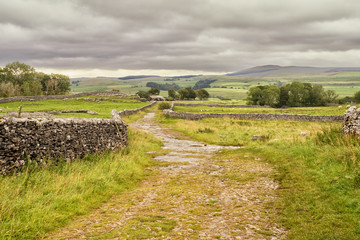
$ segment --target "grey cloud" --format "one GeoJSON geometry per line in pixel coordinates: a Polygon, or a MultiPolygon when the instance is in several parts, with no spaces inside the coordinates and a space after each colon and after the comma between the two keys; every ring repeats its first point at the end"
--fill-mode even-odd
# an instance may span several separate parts
{"type": "Polygon", "coordinates": [[[124,0],[120,1],[114,0],[101,1],[97,0],[14,0],[10,1],[0,0],[0,65],[17,60],[41,67],[80,69],[88,69],[97,68],[110,70],[121,69],[178,69],[227,72],[254,65],[269,64],[330,66],[355,66],[358,62],[360,38],[357,32],[360,26],[360,2],[353,0],[281,1],[255,0],[257,1],[233,0],[222,1],[218,0],[124,0]]]}

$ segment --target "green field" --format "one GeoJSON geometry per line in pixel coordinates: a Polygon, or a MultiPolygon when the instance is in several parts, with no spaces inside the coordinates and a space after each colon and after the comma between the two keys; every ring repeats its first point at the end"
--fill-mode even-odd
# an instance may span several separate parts
{"type": "Polygon", "coordinates": [[[49,100],[35,101],[13,102],[7,103],[0,103],[0,113],[18,112],[19,106],[22,106],[22,112],[35,112],[39,111],[42,112],[66,110],[82,110],[82,109],[94,111],[98,113],[97,115],[92,115],[85,113],[67,113],[59,114],[56,116],[67,117],[94,118],[111,118],[110,111],[114,109],[118,111],[126,109],[134,109],[142,107],[149,104],[148,102],[139,102],[135,99],[131,98],[124,98],[104,96],[85,96],[87,97],[76,98],[70,98],[66,100],[60,99],[49,100]],[[100,99],[101,98],[109,100],[103,100],[99,103],[93,100],[100,99]]]}
{"type": "MultiPolygon", "coordinates": [[[[79,79],[79,83],[78,86],[74,84],[71,86],[72,92],[79,92],[97,90],[107,90],[116,89],[128,94],[134,94],[140,90],[146,90],[150,89],[146,85],[147,82],[166,83],[175,83],[182,87],[193,87],[197,81],[208,79],[216,81],[211,84],[211,88],[205,88],[210,93],[210,97],[220,97],[230,99],[235,99],[242,100],[246,98],[246,92],[250,87],[260,85],[285,85],[292,82],[297,81],[305,82],[322,85],[325,90],[331,89],[336,91],[339,97],[351,96],[356,92],[360,90],[360,72],[340,72],[332,73],[317,74],[300,74],[282,75],[267,77],[260,77],[243,75],[237,76],[200,76],[189,78],[178,78],[173,81],[164,81],[170,78],[167,77],[154,77],[126,80],[122,80],[115,78],[87,78],[79,79]]],[[[160,94],[167,97],[167,91],[161,91],[160,94]]]]}
{"type": "Polygon", "coordinates": [[[271,114],[295,114],[318,115],[343,115],[346,110],[346,106],[344,105],[340,107],[335,106],[321,107],[302,107],[284,108],[286,109],[280,108],[258,108],[244,107],[238,108],[240,107],[228,108],[216,107],[200,106],[196,107],[184,106],[175,106],[173,111],[179,112],[202,113],[248,113],[271,114]]]}

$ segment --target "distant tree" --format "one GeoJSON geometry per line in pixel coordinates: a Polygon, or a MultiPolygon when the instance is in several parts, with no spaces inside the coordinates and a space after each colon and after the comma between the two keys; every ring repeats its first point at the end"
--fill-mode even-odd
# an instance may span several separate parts
{"type": "Polygon", "coordinates": [[[192,88],[195,90],[206,88],[211,88],[210,84],[216,81],[217,80],[204,79],[206,80],[200,80],[194,84],[196,85],[192,88]]]}
{"type": "Polygon", "coordinates": [[[154,95],[159,95],[160,91],[159,89],[155,88],[151,88],[148,92],[149,94],[154,95]]]}
{"type": "Polygon", "coordinates": [[[4,69],[0,67],[0,83],[4,81],[5,81],[5,73],[4,69]]]}
{"type": "Polygon", "coordinates": [[[196,98],[196,94],[194,90],[190,87],[186,87],[188,88],[183,88],[179,90],[178,91],[179,95],[181,100],[188,99],[194,99],[196,98]]]}
{"type": "Polygon", "coordinates": [[[179,98],[182,100],[190,98],[188,96],[188,92],[185,88],[181,88],[183,89],[178,90],[179,98]]]}
{"type": "Polygon", "coordinates": [[[260,86],[254,86],[249,89],[247,93],[248,97],[247,98],[247,104],[254,105],[260,105],[260,101],[262,97],[262,89],[264,89],[260,86]]]}
{"type": "Polygon", "coordinates": [[[354,101],[353,97],[347,96],[345,97],[337,100],[338,105],[339,104],[343,104],[350,103],[354,101]]]}
{"type": "Polygon", "coordinates": [[[357,91],[354,95],[353,99],[356,103],[360,103],[360,91],[357,91]]]}
{"type": "Polygon", "coordinates": [[[287,103],[289,98],[289,91],[287,86],[282,86],[280,87],[279,100],[278,107],[286,106],[287,103]]]}
{"type": "Polygon", "coordinates": [[[4,82],[0,82],[0,97],[12,97],[18,95],[20,95],[20,88],[19,90],[18,85],[14,85],[14,84],[10,82],[6,82],[2,81],[4,82]]]}
{"type": "Polygon", "coordinates": [[[196,96],[201,100],[209,98],[209,93],[204,89],[199,89],[195,91],[196,96]]]}
{"type": "Polygon", "coordinates": [[[311,106],[317,106],[324,105],[326,101],[325,98],[326,95],[321,85],[312,84],[308,83],[294,82],[278,88],[280,87],[274,85],[262,86],[255,86],[250,88],[247,94],[248,94],[247,101],[248,99],[248,104],[259,105],[269,105],[273,107],[292,106],[290,107],[311,106]]]}
{"type": "Polygon", "coordinates": [[[7,82],[11,82],[16,85],[22,85],[24,82],[33,80],[35,76],[35,69],[32,67],[23,63],[18,62],[14,62],[6,65],[3,71],[5,75],[5,78],[7,82]]]}
{"type": "Polygon", "coordinates": [[[143,98],[148,99],[150,95],[148,91],[145,91],[141,90],[136,93],[140,98],[143,98]]]}
{"type": "Polygon", "coordinates": [[[0,92],[1,97],[21,95],[27,95],[25,96],[36,95],[40,95],[44,94],[48,95],[53,94],[64,94],[70,91],[70,81],[69,77],[61,74],[51,74],[49,75],[44,73],[36,72],[34,68],[30,66],[23,63],[17,62],[7,64],[4,68],[0,68],[0,83],[2,83],[2,89],[0,92]]]}
{"type": "Polygon", "coordinates": [[[267,105],[274,106],[272,107],[278,106],[279,102],[280,94],[280,89],[276,86],[255,86],[250,88],[248,92],[248,96],[247,101],[248,99],[248,104],[257,105],[267,105]]]}
{"type": "Polygon", "coordinates": [[[336,93],[334,90],[327,90],[326,92],[325,90],[324,96],[324,100],[328,103],[335,103],[337,98],[338,98],[339,95],[337,94],[336,93]]]}
{"type": "Polygon", "coordinates": [[[177,94],[175,90],[173,89],[169,89],[168,92],[168,97],[174,100],[177,99],[177,94]]]}

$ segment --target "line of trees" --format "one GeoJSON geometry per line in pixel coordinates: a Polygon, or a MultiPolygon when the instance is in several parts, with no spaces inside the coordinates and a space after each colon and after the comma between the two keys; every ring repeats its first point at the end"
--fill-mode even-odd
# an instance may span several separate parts
{"type": "Polygon", "coordinates": [[[325,91],[321,85],[314,84],[308,83],[294,82],[281,87],[268,85],[264,86],[254,86],[249,89],[247,98],[248,104],[255,105],[268,105],[274,107],[278,107],[287,106],[291,107],[312,106],[321,106],[327,103],[335,103],[338,96],[334,90],[329,90],[325,91]]]}
{"type": "Polygon", "coordinates": [[[32,67],[23,63],[17,62],[7,64],[4,68],[0,68],[0,97],[25,96],[50,95],[64,94],[70,91],[70,80],[68,76],[60,74],[47,74],[40,72],[36,72],[36,70],[32,67]]]}
{"type": "Polygon", "coordinates": [[[171,89],[168,90],[168,95],[171,100],[189,100],[193,99],[198,98],[201,100],[209,98],[209,93],[204,89],[200,89],[194,90],[193,88],[189,87],[180,89],[176,92],[175,90],[171,89]]]}

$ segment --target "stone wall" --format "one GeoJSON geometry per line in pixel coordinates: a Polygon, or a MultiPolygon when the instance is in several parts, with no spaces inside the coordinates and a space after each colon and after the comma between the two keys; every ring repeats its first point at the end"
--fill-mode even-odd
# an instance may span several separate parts
{"type": "Polygon", "coordinates": [[[344,115],[302,115],[280,114],[267,114],[245,113],[204,113],[198,114],[183,112],[175,112],[171,110],[164,110],[163,112],[170,117],[187,119],[190,120],[199,120],[205,118],[224,118],[224,117],[240,119],[268,120],[281,120],[302,121],[339,121],[339,122],[344,120],[344,115]]]}
{"type": "Polygon", "coordinates": [[[21,96],[5,98],[0,99],[0,103],[14,102],[23,101],[36,101],[41,100],[60,99],[73,98],[85,96],[94,95],[98,95],[117,96],[126,96],[126,94],[114,91],[94,91],[92,92],[84,92],[75,94],[65,95],[59,95],[39,96],[21,96]]]}
{"type": "Polygon", "coordinates": [[[357,106],[352,106],[346,111],[344,117],[343,132],[346,134],[355,134],[359,135],[360,133],[360,108],[355,107],[357,106]]]}
{"type": "Polygon", "coordinates": [[[140,108],[135,109],[127,110],[126,109],[119,112],[117,113],[121,116],[125,116],[135,114],[139,112],[144,110],[153,106],[158,102],[155,101],[153,102],[150,103],[150,104],[140,108]]]}
{"type": "Polygon", "coordinates": [[[237,108],[241,107],[248,108],[270,108],[270,106],[266,106],[252,105],[229,105],[215,104],[211,104],[193,103],[178,103],[174,102],[174,106],[183,106],[196,107],[200,106],[207,107],[214,107],[231,108],[237,108]]]}
{"type": "Polygon", "coordinates": [[[53,119],[43,118],[0,118],[0,174],[4,174],[21,169],[25,164],[26,159],[30,159],[35,161],[40,164],[48,159],[56,159],[63,158],[69,161],[83,157],[89,153],[97,153],[102,152],[108,149],[115,149],[123,147],[128,144],[127,129],[127,125],[121,121],[119,117],[115,115],[112,119],[101,119],[57,118],[53,119]]]}

